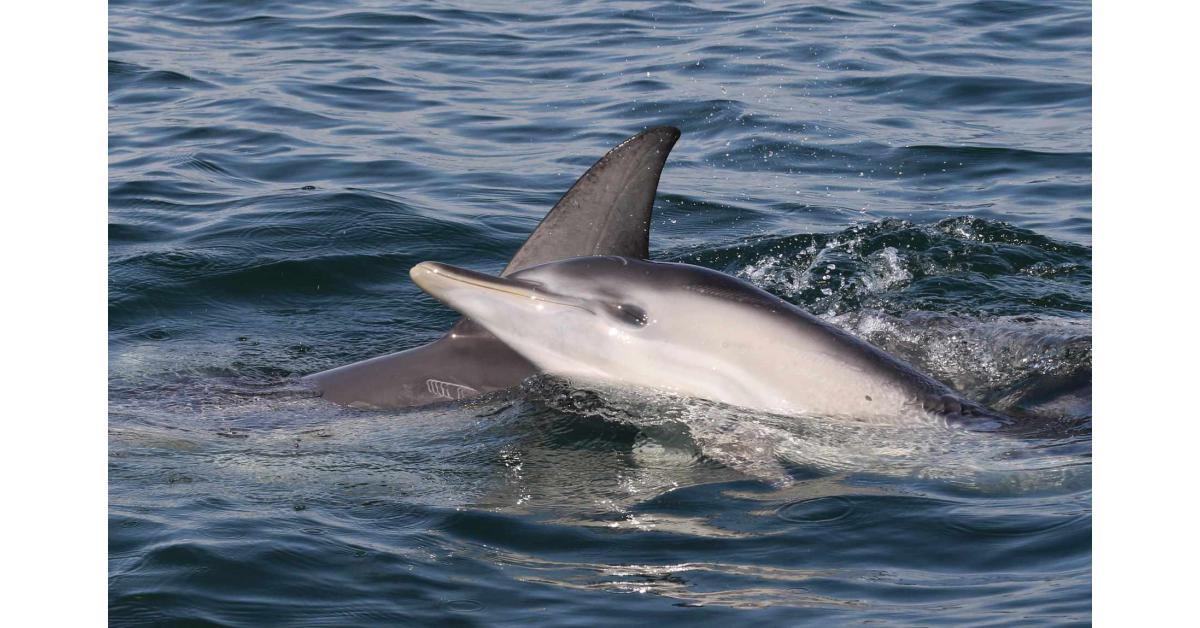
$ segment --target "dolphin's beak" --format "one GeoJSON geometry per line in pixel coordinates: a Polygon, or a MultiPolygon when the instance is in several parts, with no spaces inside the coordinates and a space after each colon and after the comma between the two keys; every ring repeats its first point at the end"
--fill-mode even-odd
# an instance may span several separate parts
{"type": "Polygon", "coordinates": [[[469,316],[477,313],[465,311],[473,308],[471,304],[480,300],[524,300],[535,306],[540,303],[550,303],[582,308],[582,303],[540,290],[535,284],[517,279],[493,276],[436,262],[417,263],[410,271],[410,276],[421,289],[445,304],[469,316]]]}

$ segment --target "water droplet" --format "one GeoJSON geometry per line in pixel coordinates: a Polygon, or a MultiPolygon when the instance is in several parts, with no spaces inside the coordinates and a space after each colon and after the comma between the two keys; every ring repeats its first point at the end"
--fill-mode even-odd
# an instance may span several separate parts
{"type": "Polygon", "coordinates": [[[484,606],[480,603],[473,600],[453,600],[444,604],[445,609],[452,612],[475,612],[481,610],[484,606]]]}
{"type": "Polygon", "coordinates": [[[779,518],[789,522],[806,524],[815,523],[826,523],[844,519],[853,511],[853,504],[849,499],[839,496],[827,496],[789,503],[777,510],[776,514],[779,518]]]}

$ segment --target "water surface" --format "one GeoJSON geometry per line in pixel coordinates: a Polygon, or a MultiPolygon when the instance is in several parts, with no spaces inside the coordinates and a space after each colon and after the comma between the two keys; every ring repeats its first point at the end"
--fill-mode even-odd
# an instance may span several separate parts
{"type": "Polygon", "coordinates": [[[110,3],[109,374],[109,603],[114,625],[192,621],[236,625],[739,623],[1072,624],[1091,620],[1091,7],[1085,2],[653,3],[232,3],[186,0],[110,3]],[[297,376],[427,342],[456,318],[409,282],[408,268],[429,259],[498,272],[551,205],[594,160],[625,137],[659,123],[684,131],[662,178],[651,239],[652,257],[699,264],[737,275],[905,358],[974,399],[1025,419],[1002,435],[777,418],[703,402],[579,390],[564,382],[532,379],[518,393],[414,412],[364,412],[328,405],[295,384],[297,376]]]}

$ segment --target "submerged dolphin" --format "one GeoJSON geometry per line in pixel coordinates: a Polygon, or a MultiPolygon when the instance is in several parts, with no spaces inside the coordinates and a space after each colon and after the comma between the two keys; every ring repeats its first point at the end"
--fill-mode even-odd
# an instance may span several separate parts
{"type": "Polygon", "coordinates": [[[652,262],[616,256],[590,256],[542,264],[500,278],[433,262],[418,263],[411,271],[412,279],[426,292],[484,327],[541,371],[567,377],[663,390],[778,414],[815,415],[884,422],[937,417],[979,428],[993,427],[1004,421],[895,357],[750,284],[714,270],[685,264],[652,262]]]}
{"type": "MultiPolygon", "coordinates": [[[[677,128],[663,126],[649,129],[615,147],[588,170],[554,206],[510,261],[502,275],[536,264],[578,256],[595,255],[618,255],[639,258],[647,258],[650,220],[657,185],[667,157],[680,134],[677,128]]],[[[461,399],[488,392],[514,387],[537,371],[531,363],[467,318],[454,325],[445,336],[429,344],[306,376],[303,381],[318,391],[323,398],[340,404],[379,408],[400,408],[461,399]]]]}

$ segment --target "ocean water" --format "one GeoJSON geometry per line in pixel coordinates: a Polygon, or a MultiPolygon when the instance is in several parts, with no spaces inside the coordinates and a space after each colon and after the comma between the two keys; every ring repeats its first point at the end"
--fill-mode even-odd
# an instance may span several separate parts
{"type": "Polygon", "coordinates": [[[330,3],[115,0],[109,21],[109,618],[112,624],[337,625],[828,625],[832,624],[1067,625],[1091,622],[1091,22],[1089,2],[952,1],[803,4],[767,2],[330,3]],[[511,394],[413,412],[362,411],[331,406],[297,384],[298,376],[430,341],[457,318],[409,282],[408,268],[428,259],[497,272],[573,180],[616,142],[658,123],[683,130],[661,180],[651,240],[653,258],[691,262],[737,275],[897,354],[974,399],[1022,420],[1002,434],[763,416],[698,400],[656,399],[536,377],[511,394]]]}

